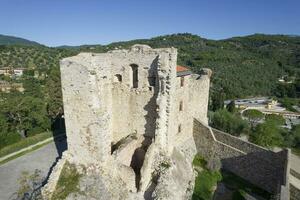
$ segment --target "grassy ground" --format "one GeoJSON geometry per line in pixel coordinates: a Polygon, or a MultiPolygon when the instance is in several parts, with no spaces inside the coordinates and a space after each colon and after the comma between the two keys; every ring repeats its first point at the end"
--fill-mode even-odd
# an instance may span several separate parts
{"type": "Polygon", "coordinates": [[[18,151],[29,146],[37,143],[53,136],[51,132],[43,132],[45,133],[38,134],[34,136],[23,139],[20,141],[11,145],[5,147],[1,149],[0,150],[0,157],[2,157],[14,152],[18,151]]]}
{"type": "Polygon", "coordinates": [[[52,197],[52,200],[61,200],[66,199],[66,197],[71,193],[80,191],[79,190],[78,186],[79,184],[79,180],[81,176],[78,172],[75,166],[75,165],[66,162],[61,172],[57,185],[52,197]]]}
{"type": "Polygon", "coordinates": [[[53,141],[49,141],[49,142],[44,143],[36,146],[28,150],[22,152],[6,159],[1,161],[0,164],[1,165],[5,163],[15,159],[24,155],[28,153],[38,149],[52,142],[53,141]]]}

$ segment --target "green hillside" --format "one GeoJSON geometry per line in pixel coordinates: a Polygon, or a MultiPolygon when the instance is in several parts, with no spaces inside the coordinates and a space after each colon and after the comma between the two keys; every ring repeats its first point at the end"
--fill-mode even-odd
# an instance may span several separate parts
{"type": "Polygon", "coordinates": [[[172,46],[178,48],[178,64],[190,66],[196,73],[200,68],[207,67],[213,70],[211,93],[212,98],[220,101],[224,98],[244,97],[258,95],[275,95],[281,97],[299,97],[300,85],[298,81],[300,65],[300,37],[280,35],[263,35],[259,34],[243,37],[237,37],[224,40],[210,40],[189,34],[174,34],[145,39],[114,43],[107,45],[86,45],[75,47],[64,46],[55,48],[38,45],[0,45],[0,67],[10,67],[15,68],[20,67],[28,69],[22,78],[17,79],[0,76],[0,80],[4,80],[11,83],[23,83],[25,90],[24,94],[14,91],[10,93],[0,93],[0,149],[7,145],[21,140],[19,133],[23,131],[28,137],[54,128],[53,124],[59,119],[63,111],[62,106],[62,98],[60,81],[59,60],[65,57],[73,56],[81,52],[104,52],[115,49],[128,48],[134,44],[146,44],[154,48],[172,46]],[[278,86],[278,78],[285,75],[295,83],[278,86]],[[40,74],[39,78],[34,78],[34,74],[40,74]]]}
{"type": "Polygon", "coordinates": [[[2,35],[0,33],[0,45],[40,45],[39,43],[25,39],[17,37],[12,36],[2,35]]]}
{"type": "Polygon", "coordinates": [[[208,40],[195,35],[187,34],[174,34],[147,39],[135,40],[123,42],[118,42],[107,45],[87,45],[76,47],[67,47],[51,48],[43,46],[0,46],[0,67],[10,66],[13,67],[21,67],[38,68],[42,71],[58,65],[58,60],[69,55],[74,55],[81,51],[90,52],[104,52],[118,48],[127,48],[137,43],[146,44],[154,48],[172,46],[178,48],[179,53],[178,58],[178,64],[190,66],[196,72],[203,67],[207,67],[212,69],[214,74],[212,81],[214,91],[223,91],[227,98],[231,98],[258,95],[272,95],[275,88],[279,77],[286,75],[293,77],[298,76],[300,65],[300,37],[295,36],[277,35],[265,35],[259,34],[243,37],[237,37],[224,40],[208,40]]]}

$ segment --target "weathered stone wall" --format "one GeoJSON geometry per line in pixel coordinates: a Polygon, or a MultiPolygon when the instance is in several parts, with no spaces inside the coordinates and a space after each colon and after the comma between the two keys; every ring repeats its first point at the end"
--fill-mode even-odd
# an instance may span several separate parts
{"type": "Polygon", "coordinates": [[[290,200],[300,200],[300,190],[295,187],[292,185],[290,185],[290,200]]]}
{"type": "Polygon", "coordinates": [[[289,151],[286,150],[276,153],[247,142],[239,140],[239,139],[228,134],[215,130],[213,130],[209,127],[194,119],[194,139],[199,153],[203,155],[206,159],[217,158],[221,160],[223,168],[241,177],[255,185],[256,185],[265,190],[274,194],[281,193],[281,190],[288,190],[288,179],[289,166],[288,161],[289,155],[289,151]],[[287,189],[280,186],[287,186],[287,189]]]}
{"type": "Polygon", "coordinates": [[[112,97],[110,83],[108,77],[110,77],[109,62],[105,55],[95,56],[92,54],[82,53],[77,56],[64,59],[61,62],[61,74],[65,119],[68,142],[68,152],[73,160],[70,162],[89,164],[97,162],[105,164],[110,154],[110,148],[111,134],[111,119],[112,115],[111,106],[111,99],[112,97]],[[105,63],[101,69],[97,64],[98,62],[105,63]]]}
{"type": "Polygon", "coordinates": [[[128,50],[117,50],[103,54],[82,53],[76,56],[61,60],[62,87],[63,91],[64,107],[69,148],[70,155],[74,155],[74,160],[83,163],[101,162],[104,166],[106,162],[110,158],[111,145],[116,143],[130,134],[142,135],[154,137],[157,127],[159,133],[156,134],[156,141],[161,144],[167,149],[169,135],[172,131],[169,126],[170,110],[173,102],[175,87],[171,85],[175,82],[177,55],[176,49],[152,49],[149,47],[141,45],[137,45],[128,50]],[[136,81],[138,85],[134,88],[134,77],[132,65],[137,66],[137,74],[136,81]],[[161,117],[156,121],[158,115],[161,117]]]}
{"type": "Polygon", "coordinates": [[[174,123],[174,129],[172,138],[173,142],[173,146],[181,146],[184,142],[192,137],[193,129],[193,118],[202,119],[200,120],[207,124],[208,120],[207,121],[208,100],[209,94],[210,74],[200,74],[202,75],[194,74],[183,76],[184,82],[183,86],[181,86],[181,77],[176,78],[175,104],[173,112],[175,116],[174,123]]]}
{"type": "Polygon", "coordinates": [[[155,132],[156,114],[156,99],[159,87],[158,84],[158,77],[157,73],[159,52],[151,49],[146,49],[141,52],[139,50],[125,51],[115,51],[109,54],[111,62],[111,73],[113,77],[112,90],[112,131],[113,137],[112,142],[114,143],[118,142],[121,138],[125,137],[130,134],[135,133],[138,135],[145,135],[153,137],[155,132]],[[133,89],[133,74],[131,66],[133,64],[137,66],[138,87],[133,89]],[[118,80],[116,76],[120,75],[122,80],[118,80]]]}
{"type": "Polygon", "coordinates": [[[145,45],[135,45],[127,50],[116,50],[101,54],[87,53],[81,53],[76,56],[61,60],[62,85],[65,117],[68,143],[68,161],[86,167],[88,173],[83,179],[88,180],[90,176],[100,180],[104,183],[108,193],[116,198],[135,199],[142,199],[143,194],[150,195],[155,194],[157,198],[172,199],[188,199],[192,193],[194,174],[191,163],[196,151],[196,147],[193,137],[193,118],[201,119],[207,125],[207,114],[209,86],[211,71],[206,68],[201,75],[192,74],[184,76],[184,86],[180,85],[182,77],[177,77],[176,71],[177,61],[177,50],[173,48],[153,49],[145,45]],[[117,186],[124,185],[123,190],[118,190],[117,186]],[[183,110],[178,110],[181,103],[183,110]],[[154,173],[158,176],[155,181],[154,173]],[[169,167],[164,166],[167,161],[169,167]],[[117,180],[119,184],[112,184],[117,180]],[[174,187],[178,188],[174,194],[174,187]]]}
{"type": "Polygon", "coordinates": [[[252,143],[247,142],[240,139],[234,136],[228,134],[216,129],[212,128],[214,135],[216,139],[217,140],[224,143],[236,148],[246,153],[261,152],[268,152],[272,154],[274,153],[266,149],[252,143]]]}

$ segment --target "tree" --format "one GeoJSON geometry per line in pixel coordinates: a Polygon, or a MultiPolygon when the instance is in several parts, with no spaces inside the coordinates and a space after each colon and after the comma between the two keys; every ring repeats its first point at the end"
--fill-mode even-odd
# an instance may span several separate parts
{"type": "Polygon", "coordinates": [[[286,120],[280,115],[274,114],[268,114],[270,115],[266,115],[265,118],[266,121],[270,121],[278,125],[279,126],[280,126],[284,125],[286,120]]]}
{"type": "Polygon", "coordinates": [[[226,108],[229,112],[234,113],[236,108],[235,107],[235,102],[233,99],[226,107],[226,108]]]}
{"type": "Polygon", "coordinates": [[[24,137],[23,132],[26,136],[26,132],[36,129],[38,126],[42,132],[50,128],[50,124],[47,115],[46,110],[46,106],[43,100],[41,99],[30,96],[25,96],[25,97],[20,94],[16,94],[8,97],[11,100],[3,102],[3,103],[0,107],[2,113],[6,116],[8,121],[13,128],[24,137]]]}
{"type": "Polygon", "coordinates": [[[26,77],[24,81],[23,79],[23,85],[25,90],[24,94],[27,96],[36,97],[42,99],[43,99],[43,95],[44,97],[42,90],[41,85],[38,80],[32,77],[26,77]]]}
{"type": "Polygon", "coordinates": [[[233,114],[229,112],[225,109],[221,109],[223,110],[219,110],[214,113],[212,119],[212,123],[211,125],[215,128],[229,133],[233,135],[238,136],[242,133],[247,133],[248,131],[248,126],[247,122],[242,119],[239,115],[233,114]]]}
{"type": "Polygon", "coordinates": [[[293,127],[290,134],[291,134],[293,138],[293,142],[294,142],[292,146],[298,148],[300,148],[300,125],[295,125],[297,126],[293,126],[293,127]]]}
{"type": "Polygon", "coordinates": [[[280,129],[273,121],[267,121],[263,123],[258,125],[255,129],[255,131],[250,136],[250,141],[261,146],[263,146],[269,148],[282,145],[284,143],[284,139],[281,134],[280,129]]]}
{"type": "Polygon", "coordinates": [[[247,109],[249,110],[245,110],[243,113],[243,116],[247,118],[250,124],[252,129],[253,129],[256,124],[262,119],[263,119],[264,115],[263,113],[257,110],[253,109],[247,109]]]}
{"type": "Polygon", "coordinates": [[[224,107],[224,105],[225,95],[223,91],[219,92],[215,92],[212,96],[212,102],[211,106],[213,111],[217,111],[217,110],[225,108],[224,107]]]}
{"type": "Polygon", "coordinates": [[[51,69],[48,77],[46,81],[46,86],[47,90],[46,95],[47,108],[48,116],[50,116],[53,121],[57,116],[58,116],[63,113],[62,93],[61,86],[61,81],[59,67],[55,67],[51,69]]]}

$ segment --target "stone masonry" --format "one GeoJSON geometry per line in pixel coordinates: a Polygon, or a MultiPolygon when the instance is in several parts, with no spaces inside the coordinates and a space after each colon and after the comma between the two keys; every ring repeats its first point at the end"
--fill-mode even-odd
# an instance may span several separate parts
{"type": "Polygon", "coordinates": [[[65,121],[67,133],[68,149],[57,164],[42,192],[45,199],[50,199],[55,190],[63,167],[66,162],[74,164],[80,173],[79,190],[70,194],[67,199],[74,199],[137,200],[141,199],[182,200],[190,199],[193,192],[195,173],[192,166],[192,160],[198,152],[207,159],[217,159],[221,161],[223,169],[228,170],[273,194],[275,199],[289,199],[289,151],[285,150],[276,153],[209,127],[207,115],[211,70],[203,68],[200,74],[194,74],[185,67],[177,66],[177,49],[171,48],[153,49],[145,45],[135,45],[127,50],[116,50],[105,53],[81,53],[77,56],[66,58],[60,61],[65,121]]]}
{"type": "Polygon", "coordinates": [[[66,58],[61,61],[61,73],[65,119],[67,132],[68,150],[64,154],[58,166],[51,175],[47,185],[43,188],[43,194],[46,199],[50,199],[56,185],[63,163],[67,161],[76,165],[84,174],[80,181],[80,187],[83,191],[69,196],[70,199],[102,199],[86,188],[94,188],[108,198],[113,199],[189,199],[192,195],[194,180],[194,172],[192,166],[192,160],[197,152],[193,137],[193,118],[200,119],[207,124],[207,111],[211,70],[203,69],[201,74],[193,74],[189,71],[177,72],[177,50],[173,48],[153,49],[145,45],[134,45],[128,50],[116,50],[101,54],[87,53],[81,53],[75,57],[66,58]]]}

